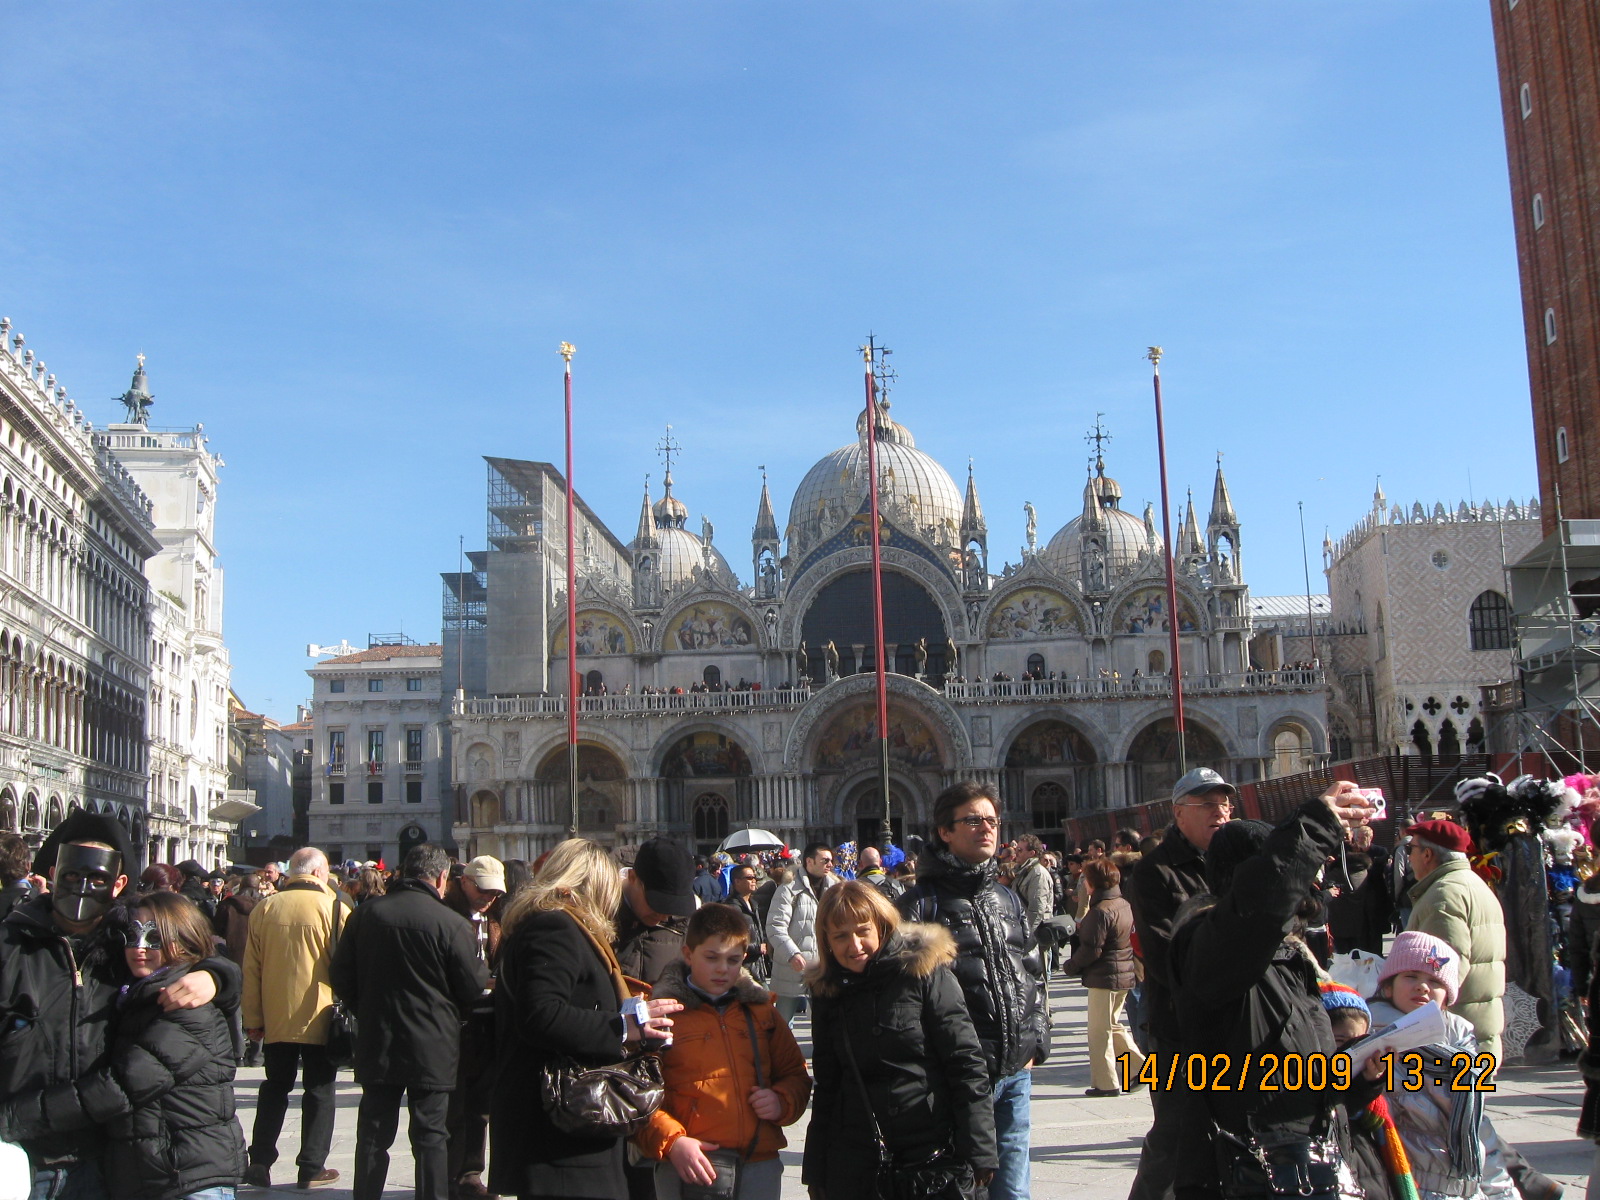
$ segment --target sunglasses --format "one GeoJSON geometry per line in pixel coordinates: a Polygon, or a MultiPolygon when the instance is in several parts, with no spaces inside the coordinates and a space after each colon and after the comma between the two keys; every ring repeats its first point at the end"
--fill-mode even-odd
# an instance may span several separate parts
{"type": "Polygon", "coordinates": [[[161,951],[165,947],[157,924],[153,921],[132,920],[126,928],[112,930],[112,940],[121,944],[124,948],[161,951]]]}

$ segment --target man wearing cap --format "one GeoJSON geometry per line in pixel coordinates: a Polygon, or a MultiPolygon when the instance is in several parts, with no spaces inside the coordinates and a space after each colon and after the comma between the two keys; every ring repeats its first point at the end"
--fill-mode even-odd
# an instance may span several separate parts
{"type": "Polygon", "coordinates": [[[614,946],[623,973],[654,986],[669,964],[680,961],[687,920],[699,904],[694,891],[695,867],[693,858],[683,846],[662,837],[644,842],[638,849],[632,869],[624,881],[623,902],[617,920],[617,934],[614,946]]]}
{"type": "Polygon", "coordinates": [[[209,923],[215,912],[215,902],[207,885],[209,874],[204,866],[196,860],[190,859],[177,864],[177,868],[184,878],[178,892],[195,903],[209,923]]]}
{"type": "MultiPolygon", "coordinates": [[[[1204,854],[1216,832],[1231,820],[1236,789],[1210,768],[1199,767],[1179,778],[1172,793],[1173,820],[1158,846],[1135,864],[1132,887],[1124,890],[1132,908],[1145,974],[1143,997],[1151,1052],[1166,1056],[1181,1051],[1181,1035],[1173,995],[1174,983],[1169,961],[1174,919],[1184,901],[1206,890],[1204,854]]],[[[1177,1164],[1178,1131],[1189,1092],[1152,1090],[1153,1123],[1144,1140],[1138,1169],[1129,1200],[1156,1200],[1173,1195],[1177,1164]]]]}
{"type": "Polygon", "coordinates": [[[456,1086],[450,1097],[447,1124],[449,1140],[449,1176],[452,1195],[460,1200],[482,1200],[490,1194],[481,1179],[486,1165],[487,1134],[496,1064],[492,992],[501,932],[501,915],[506,888],[504,865],[497,859],[486,855],[473,858],[445,890],[444,903],[471,924],[478,959],[490,972],[490,981],[479,1001],[464,1015],[456,1086]]]}
{"type": "Polygon", "coordinates": [[[384,895],[370,898],[352,914],[334,952],[331,979],[336,995],[356,1014],[359,1029],[354,1068],[362,1093],[357,1119],[354,1200],[381,1200],[403,1097],[408,1108],[416,1200],[450,1200],[448,1119],[449,1095],[458,1085],[461,1020],[480,1001],[489,979],[488,966],[477,957],[473,927],[441,901],[450,871],[450,857],[438,846],[422,843],[405,854],[400,879],[384,895]]]}
{"type": "Polygon", "coordinates": [[[1501,903],[1487,884],[1472,871],[1468,857],[1473,845],[1465,828],[1450,820],[1429,820],[1412,825],[1407,831],[1409,867],[1418,881],[1408,892],[1413,906],[1407,929],[1430,934],[1454,947],[1463,958],[1459,998],[1452,1010],[1472,1024],[1481,1051],[1499,1056],[1504,1021],[1503,1000],[1506,984],[1506,931],[1501,903]]]}
{"type": "MultiPolygon", "coordinates": [[[[20,1144],[29,1154],[33,1170],[32,1200],[103,1200],[107,1193],[100,1169],[104,1123],[133,1110],[134,1103],[107,1068],[122,974],[122,947],[115,942],[104,920],[137,862],[127,831],[113,818],[80,810],[60,822],[34,858],[34,873],[51,877],[53,890],[17,905],[0,925],[0,1011],[6,1015],[7,1033],[0,1041],[0,1097],[44,1091],[49,1104],[41,1111],[11,1113],[0,1136],[20,1144]],[[100,1074],[95,1086],[78,1087],[86,1076],[100,1074]]],[[[229,963],[213,957],[161,992],[163,1008],[194,1008],[213,1001],[227,1009],[238,1004],[238,971],[229,963]]]]}

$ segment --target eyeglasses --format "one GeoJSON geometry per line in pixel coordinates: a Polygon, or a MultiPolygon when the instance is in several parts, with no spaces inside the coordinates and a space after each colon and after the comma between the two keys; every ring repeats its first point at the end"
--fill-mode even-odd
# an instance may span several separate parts
{"type": "Polygon", "coordinates": [[[1175,806],[1210,810],[1214,812],[1223,813],[1231,812],[1234,806],[1230,800],[1207,800],[1205,801],[1181,801],[1175,806]]]}
{"type": "Polygon", "coordinates": [[[984,829],[997,829],[1000,823],[999,819],[995,817],[967,816],[955,820],[953,824],[964,825],[971,830],[984,829]]]}

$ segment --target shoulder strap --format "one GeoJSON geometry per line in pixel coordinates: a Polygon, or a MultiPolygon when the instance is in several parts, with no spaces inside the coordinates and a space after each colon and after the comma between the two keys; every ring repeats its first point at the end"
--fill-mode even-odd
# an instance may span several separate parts
{"type": "MultiPolygon", "coordinates": [[[[749,1005],[741,1002],[751,1043],[756,1076],[757,1086],[763,1088],[767,1087],[754,1015],[749,1005]]],[[[761,1121],[758,1117],[750,1142],[743,1155],[743,1160],[747,1161],[752,1157],[758,1141],[761,1121]]]]}
{"type": "Polygon", "coordinates": [[[851,1044],[848,1029],[841,1024],[839,1034],[849,1068],[860,1092],[862,1100],[871,1121],[873,1134],[877,1147],[881,1163],[886,1164],[890,1161],[890,1153],[883,1135],[862,1076],[856,1061],[851,1044]]]}
{"type": "Polygon", "coordinates": [[[340,919],[341,915],[342,903],[337,889],[332,889],[331,934],[329,949],[330,956],[336,948],[345,922],[340,919]]]}

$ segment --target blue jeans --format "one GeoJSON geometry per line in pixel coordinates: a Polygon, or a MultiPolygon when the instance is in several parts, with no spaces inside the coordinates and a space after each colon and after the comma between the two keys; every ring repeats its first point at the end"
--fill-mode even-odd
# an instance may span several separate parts
{"type": "Polygon", "coordinates": [[[230,1186],[220,1186],[206,1189],[186,1195],[182,1200],[235,1200],[235,1189],[230,1186]]]}
{"type": "Polygon", "coordinates": [[[989,1200],[1029,1200],[1031,1184],[1030,1135],[1031,1071],[1025,1068],[1014,1075],[997,1081],[993,1088],[993,1098],[998,1154],[998,1168],[988,1190],[989,1200]]]}
{"type": "Polygon", "coordinates": [[[51,1168],[35,1169],[29,1200],[109,1200],[97,1161],[89,1160],[51,1168]]]}

